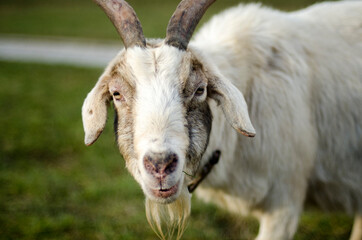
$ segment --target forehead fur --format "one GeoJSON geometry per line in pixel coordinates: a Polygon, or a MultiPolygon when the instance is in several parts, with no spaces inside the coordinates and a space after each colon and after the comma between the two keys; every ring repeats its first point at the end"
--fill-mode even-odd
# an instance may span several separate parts
{"type": "Polygon", "coordinates": [[[178,88],[183,87],[189,72],[189,65],[191,57],[189,53],[167,45],[163,45],[156,48],[141,48],[137,47],[129,49],[128,48],[125,54],[125,59],[128,65],[132,70],[136,84],[146,84],[151,82],[160,81],[164,84],[166,81],[178,88]]]}

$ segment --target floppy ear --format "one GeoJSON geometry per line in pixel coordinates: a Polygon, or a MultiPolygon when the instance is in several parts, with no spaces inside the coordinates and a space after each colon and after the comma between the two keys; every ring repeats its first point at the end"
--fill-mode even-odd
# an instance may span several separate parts
{"type": "Polygon", "coordinates": [[[106,122],[107,116],[107,106],[110,100],[110,94],[108,88],[109,77],[105,75],[102,75],[95,86],[87,96],[83,104],[82,109],[82,115],[83,125],[85,133],[85,138],[84,140],[86,145],[88,146],[94,143],[98,138],[102,132],[104,128],[106,122]]]}
{"type": "Polygon", "coordinates": [[[247,105],[243,95],[228,79],[224,77],[213,69],[214,71],[206,71],[209,83],[208,91],[209,97],[214,99],[221,107],[227,120],[232,126],[235,129],[240,133],[246,136],[250,137],[254,137],[256,133],[254,128],[249,117],[247,105]]]}

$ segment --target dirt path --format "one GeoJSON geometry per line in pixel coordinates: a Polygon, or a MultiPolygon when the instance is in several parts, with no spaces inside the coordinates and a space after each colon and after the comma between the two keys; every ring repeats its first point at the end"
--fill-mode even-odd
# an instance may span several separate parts
{"type": "Polygon", "coordinates": [[[0,59],[5,60],[30,62],[51,63],[57,63],[81,66],[98,67],[105,67],[110,60],[115,56],[122,47],[121,42],[97,42],[85,40],[61,38],[41,38],[17,36],[8,36],[0,35],[0,59]]]}

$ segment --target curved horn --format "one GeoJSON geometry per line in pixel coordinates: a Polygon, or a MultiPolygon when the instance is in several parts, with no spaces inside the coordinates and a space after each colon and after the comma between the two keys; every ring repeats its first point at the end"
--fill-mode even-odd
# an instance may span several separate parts
{"type": "Polygon", "coordinates": [[[181,50],[186,50],[187,46],[194,31],[196,27],[203,15],[207,9],[215,0],[183,0],[177,7],[168,24],[165,42],[168,45],[173,46],[181,50]]]}
{"type": "Polygon", "coordinates": [[[135,12],[131,6],[127,2],[123,0],[94,0],[94,2],[102,8],[109,18],[114,25],[116,29],[121,37],[126,48],[130,47],[135,46],[145,47],[146,45],[145,37],[144,37],[141,25],[137,17],[135,12]]]}

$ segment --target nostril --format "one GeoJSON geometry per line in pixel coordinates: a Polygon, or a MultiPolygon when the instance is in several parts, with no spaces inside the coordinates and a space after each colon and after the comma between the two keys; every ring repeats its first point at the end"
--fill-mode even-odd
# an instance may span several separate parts
{"type": "Polygon", "coordinates": [[[175,171],[178,163],[178,158],[176,154],[169,154],[167,157],[166,162],[165,160],[166,164],[166,165],[163,172],[166,174],[170,174],[175,171]]]}
{"type": "Polygon", "coordinates": [[[165,154],[163,153],[153,153],[151,154],[146,154],[143,159],[143,163],[146,171],[147,172],[155,176],[159,176],[168,175],[175,171],[177,167],[178,161],[178,157],[176,154],[172,153],[165,154]]]}
{"type": "Polygon", "coordinates": [[[145,156],[143,160],[144,164],[144,166],[147,172],[152,173],[156,172],[157,170],[153,164],[152,163],[152,158],[149,156],[145,156]]]}

